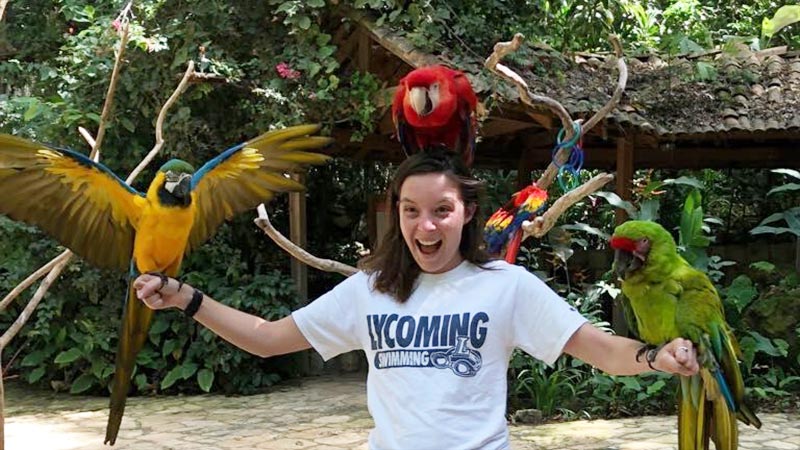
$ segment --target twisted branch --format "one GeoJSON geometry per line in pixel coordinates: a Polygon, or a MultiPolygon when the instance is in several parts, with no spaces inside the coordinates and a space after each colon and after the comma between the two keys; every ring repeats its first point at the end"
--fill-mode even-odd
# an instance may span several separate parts
{"type": "Polygon", "coordinates": [[[356,273],[358,270],[351,266],[334,260],[317,258],[292,242],[273,227],[269,219],[265,205],[262,203],[257,207],[258,216],[254,221],[256,225],[260,228],[278,245],[285,251],[300,261],[319,270],[330,272],[337,272],[348,277],[356,273]]]}
{"type": "Polygon", "coordinates": [[[523,233],[523,240],[531,236],[538,238],[542,237],[554,226],[561,214],[573,205],[587,196],[597,191],[615,178],[612,174],[601,173],[580,186],[557,199],[547,210],[543,215],[537,217],[532,221],[524,221],[522,225],[523,233]]]}
{"type": "MultiPolygon", "coordinates": [[[[521,101],[532,108],[537,108],[537,105],[544,105],[560,118],[565,132],[565,141],[572,141],[574,134],[574,122],[565,107],[555,100],[549,97],[537,95],[531,92],[528,85],[521,76],[508,67],[500,63],[501,58],[519,49],[524,39],[523,34],[517,33],[511,41],[495,43],[493,52],[484,63],[485,67],[499,76],[513,83],[516,87],[521,101]]],[[[581,128],[581,136],[597,124],[618,104],[627,83],[628,71],[622,55],[622,47],[618,38],[613,34],[609,38],[615,52],[619,76],[615,90],[608,102],[591,117],[581,128]]],[[[570,150],[566,148],[561,148],[554,157],[558,163],[552,162],[537,182],[538,187],[546,190],[555,178],[559,166],[568,160],[570,150]]]]}

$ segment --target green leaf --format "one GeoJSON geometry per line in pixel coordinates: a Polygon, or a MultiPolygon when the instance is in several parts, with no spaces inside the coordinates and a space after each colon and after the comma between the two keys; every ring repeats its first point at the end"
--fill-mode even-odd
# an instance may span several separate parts
{"type": "Polygon", "coordinates": [[[657,221],[659,218],[660,203],[658,199],[651,198],[642,202],[640,206],[640,215],[638,219],[640,220],[657,221]]]}
{"type": "Polygon", "coordinates": [[[47,356],[43,350],[37,350],[25,356],[22,361],[21,364],[22,367],[26,367],[39,365],[44,359],[47,356]]]}
{"type": "Polygon", "coordinates": [[[96,378],[91,374],[84,373],[72,382],[70,389],[70,393],[75,394],[83,392],[91,388],[94,383],[95,385],[96,378]]]}
{"type": "Polygon", "coordinates": [[[760,262],[755,262],[751,264],[750,263],[750,267],[756,270],[762,271],[767,273],[771,273],[776,269],[775,265],[767,261],[758,261],[760,262]]]}
{"type": "Polygon", "coordinates": [[[787,175],[796,178],[800,180],[800,171],[791,169],[773,169],[772,172],[775,173],[787,175]]]}
{"type": "Polygon", "coordinates": [[[58,364],[65,364],[73,362],[82,356],[82,352],[78,347],[74,347],[66,351],[61,352],[60,354],[56,356],[54,362],[58,364]]]}
{"type": "Polygon", "coordinates": [[[129,132],[132,133],[135,131],[136,127],[134,123],[130,120],[127,118],[121,118],[120,121],[121,125],[129,132]]]}
{"type": "Polygon", "coordinates": [[[749,277],[741,275],[734,279],[730,286],[723,291],[725,291],[726,299],[734,305],[739,313],[758,296],[758,292],[749,277]]]}
{"type": "Polygon", "coordinates": [[[323,0],[306,0],[306,5],[313,8],[321,8],[325,6],[325,1],[323,0]]]}
{"type": "Polygon", "coordinates": [[[28,376],[28,382],[32,384],[40,380],[45,373],[45,368],[43,367],[37,367],[37,368],[30,372],[28,376]]]}
{"type": "Polygon", "coordinates": [[[169,322],[166,320],[158,320],[153,323],[153,325],[150,330],[150,333],[156,335],[161,333],[165,331],[169,328],[169,322]]]}
{"type": "Polygon", "coordinates": [[[796,236],[800,237],[800,230],[796,230],[789,228],[782,227],[778,227],[758,226],[749,231],[752,234],[772,234],[776,235],[784,233],[790,233],[796,236]]]}
{"type": "Polygon", "coordinates": [[[701,81],[714,81],[717,77],[717,71],[715,66],[706,62],[700,61],[696,63],[697,75],[697,79],[701,81]]]}
{"type": "Polygon", "coordinates": [[[197,381],[200,388],[205,392],[210,392],[214,379],[214,374],[210,369],[204,368],[197,373],[197,381]]]}
{"type": "Polygon", "coordinates": [[[767,195],[770,195],[775,193],[800,190],[800,184],[794,183],[789,183],[774,188],[769,191],[768,191],[767,195]]]}
{"type": "Polygon", "coordinates": [[[785,5],[778,9],[772,19],[764,18],[762,22],[762,35],[767,38],[770,38],[779,32],[783,28],[796,22],[800,21],[800,5],[785,5]]]}
{"type": "Polygon", "coordinates": [[[563,225],[559,227],[565,230],[582,231],[599,237],[606,241],[610,239],[610,235],[597,228],[589,226],[588,224],[582,223],[577,223],[572,225],[563,225]]]}
{"type": "Polygon", "coordinates": [[[30,121],[40,114],[42,110],[40,104],[34,100],[28,107],[23,115],[23,119],[26,123],[30,121]]]}
{"type": "Polygon", "coordinates": [[[299,28],[303,30],[307,30],[309,29],[311,25],[311,21],[309,17],[305,15],[298,17],[298,19],[297,24],[299,28]]]}
{"type": "Polygon", "coordinates": [[[782,346],[776,347],[771,340],[765,337],[759,333],[755,331],[749,331],[750,336],[752,336],[755,341],[755,350],[762,352],[770,356],[779,357],[785,357],[787,349],[782,346]]]}
{"type": "Polygon", "coordinates": [[[666,385],[666,384],[663,380],[659,380],[648,386],[646,391],[648,395],[652,395],[662,390],[666,385]]]}
{"type": "Polygon", "coordinates": [[[635,207],[630,202],[622,200],[616,193],[604,191],[599,191],[594,194],[603,198],[610,204],[615,207],[620,208],[626,211],[628,215],[632,218],[638,218],[639,214],[635,207]]]}
{"type": "Polygon", "coordinates": [[[674,184],[691,186],[698,189],[704,189],[704,184],[700,181],[692,177],[682,176],[675,179],[670,179],[664,180],[663,184],[666,185],[674,184]]]}
{"type": "Polygon", "coordinates": [[[195,363],[184,363],[181,367],[181,376],[184,380],[189,378],[196,373],[198,369],[198,365],[195,363]]]}
{"type": "Polygon", "coordinates": [[[177,366],[170,370],[161,382],[160,386],[162,390],[168,388],[181,378],[183,366],[177,366]]]}

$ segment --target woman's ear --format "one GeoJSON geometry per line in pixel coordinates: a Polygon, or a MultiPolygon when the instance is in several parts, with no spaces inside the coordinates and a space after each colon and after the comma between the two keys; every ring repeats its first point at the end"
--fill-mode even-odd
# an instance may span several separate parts
{"type": "Polygon", "coordinates": [[[473,203],[468,205],[465,208],[465,224],[470,222],[474,216],[475,213],[477,208],[477,204],[473,203]]]}

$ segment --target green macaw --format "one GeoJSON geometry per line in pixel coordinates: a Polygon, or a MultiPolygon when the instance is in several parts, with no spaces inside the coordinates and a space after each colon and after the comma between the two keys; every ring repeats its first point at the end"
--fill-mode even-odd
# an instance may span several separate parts
{"type": "MultiPolygon", "coordinates": [[[[276,192],[299,191],[304,187],[284,174],[302,170],[309,164],[321,164],[329,158],[325,155],[309,152],[332,144],[332,138],[311,135],[320,130],[319,125],[301,125],[272,131],[228,149],[195,171],[187,162],[174,159],[167,162],[157,172],[146,193],[139,192],[120,179],[106,167],[77,152],[55,148],[9,135],[0,134],[0,214],[40,227],[59,242],[96,267],[130,270],[130,280],[145,272],[160,272],[170,276],[178,276],[183,256],[209,239],[224,221],[273,197],[276,192]]],[[[136,298],[134,289],[130,285],[124,308],[110,401],[110,410],[105,442],[113,445],[117,437],[137,356],[147,338],[153,312],[136,298]]]]}
{"type": "Polygon", "coordinates": [[[706,275],[693,267],[678,254],[676,244],[669,232],[655,222],[629,221],[617,226],[610,241],[611,247],[615,249],[614,270],[622,280],[622,291],[629,302],[626,314],[633,313],[629,319],[640,339],[651,345],[662,345],[678,337],[689,339],[696,347],[701,368],[699,373],[691,377],[682,376],[680,381],[678,418],[679,450],[707,450],[711,438],[718,450],[735,450],[738,445],[737,418],[746,424],[761,428],[761,422],[744,402],[744,385],[737,358],[741,358],[741,352],[732,330],[725,320],[722,303],[713,285],[706,275]]]}

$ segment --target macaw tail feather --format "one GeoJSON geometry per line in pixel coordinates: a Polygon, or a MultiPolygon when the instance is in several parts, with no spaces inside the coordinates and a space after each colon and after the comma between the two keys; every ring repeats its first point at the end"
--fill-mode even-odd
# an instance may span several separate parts
{"type": "Polygon", "coordinates": [[[522,229],[518,229],[513,232],[511,239],[508,244],[506,251],[505,261],[511,264],[515,264],[516,258],[522,241],[523,231],[522,229]]]}
{"type": "Polygon", "coordinates": [[[679,450],[709,450],[709,418],[706,413],[707,401],[704,390],[694,388],[698,383],[700,376],[680,377],[678,419],[678,432],[679,450]]]}
{"type": "Polygon", "coordinates": [[[119,431],[124,411],[131,378],[135,364],[137,355],[146,341],[153,313],[144,303],[137,299],[132,284],[133,277],[129,282],[128,295],[123,315],[118,350],[116,356],[115,371],[112,386],[110,401],[110,412],[107,425],[106,435],[104,443],[114,445],[119,431]]]}

